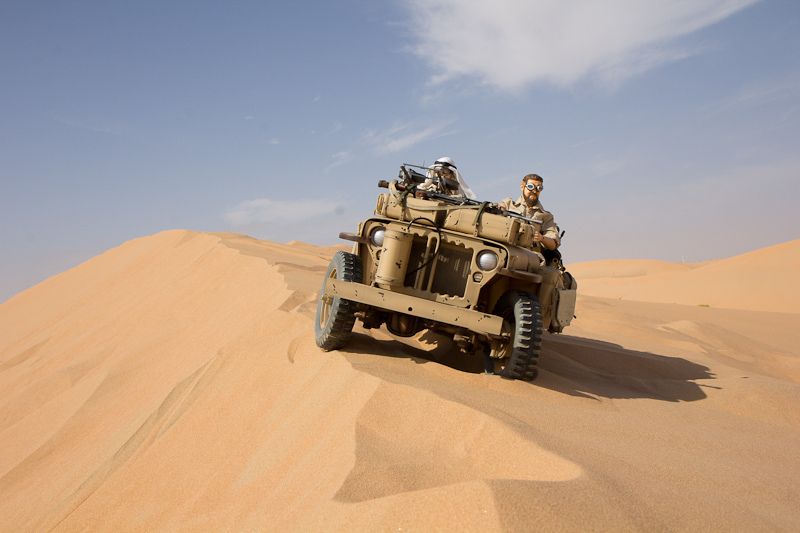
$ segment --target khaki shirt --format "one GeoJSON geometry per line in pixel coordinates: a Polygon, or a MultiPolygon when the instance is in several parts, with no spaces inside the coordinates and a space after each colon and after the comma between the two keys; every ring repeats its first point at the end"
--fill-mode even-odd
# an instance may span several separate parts
{"type": "Polygon", "coordinates": [[[517,213],[527,218],[531,218],[541,222],[541,226],[540,233],[544,236],[554,239],[557,247],[560,246],[560,231],[554,220],[553,215],[544,209],[538,200],[532,206],[528,206],[525,201],[523,196],[520,196],[516,202],[509,198],[504,199],[501,203],[510,211],[517,213]]]}

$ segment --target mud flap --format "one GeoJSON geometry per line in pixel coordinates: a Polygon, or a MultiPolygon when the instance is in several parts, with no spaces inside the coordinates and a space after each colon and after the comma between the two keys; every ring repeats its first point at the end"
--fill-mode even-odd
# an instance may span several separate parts
{"type": "Polygon", "coordinates": [[[574,317],[577,291],[573,289],[561,289],[557,291],[558,296],[556,304],[556,311],[553,317],[552,330],[560,333],[565,327],[569,325],[574,317]]]}
{"type": "Polygon", "coordinates": [[[544,329],[553,332],[553,327],[555,324],[554,319],[557,303],[558,293],[558,289],[563,286],[560,282],[560,276],[561,272],[557,269],[545,266],[540,266],[537,273],[543,277],[537,296],[541,306],[544,329]]]}
{"type": "Polygon", "coordinates": [[[543,277],[543,282],[540,289],[539,298],[542,307],[543,323],[548,331],[552,333],[560,333],[571,321],[574,316],[577,288],[577,282],[572,275],[565,271],[550,267],[542,266],[538,271],[543,277]]]}

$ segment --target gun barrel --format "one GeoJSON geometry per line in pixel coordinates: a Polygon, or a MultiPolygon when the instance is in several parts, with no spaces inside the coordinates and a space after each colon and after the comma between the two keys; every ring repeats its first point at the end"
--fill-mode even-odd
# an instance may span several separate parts
{"type": "Polygon", "coordinates": [[[540,225],[542,224],[542,221],[534,219],[535,218],[529,218],[519,214],[511,211],[506,210],[503,212],[505,216],[507,216],[516,218],[540,225]]]}

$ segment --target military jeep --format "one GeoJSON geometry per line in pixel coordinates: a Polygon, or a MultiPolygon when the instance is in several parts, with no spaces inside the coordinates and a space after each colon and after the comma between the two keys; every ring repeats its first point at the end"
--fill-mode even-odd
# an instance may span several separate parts
{"type": "Polygon", "coordinates": [[[344,348],[357,318],[367,330],[384,326],[394,336],[410,337],[426,329],[449,336],[466,355],[482,354],[486,373],[530,381],[536,377],[543,329],[559,334],[574,318],[577,283],[565,270],[559,253],[543,249],[533,238],[541,222],[499,209],[497,204],[472,200],[456,194],[459,185],[433,168],[404,164],[397,179],[377,183],[390,191],[379,195],[373,216],[359,224],[358,233],[340,233],[340,238],[354,242],[352,252],[337,251],[328,267],[319,297],[315,325],[316,344],[325,351],[344,348]]]}

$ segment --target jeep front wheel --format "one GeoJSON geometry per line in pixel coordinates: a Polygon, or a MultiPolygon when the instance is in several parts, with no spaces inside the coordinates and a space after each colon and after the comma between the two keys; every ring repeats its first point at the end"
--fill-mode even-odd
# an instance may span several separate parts
{"type": "Polygon", "coordinates": [[[508,378],[530,381],[538,375],[536,366],[541,347],[542,329],[542,318],[540,305],[535,295],[521,291],[508,291],[502,295],[492,313],[503,318],[503,331],[506,340],[493,340],[486,356],[486,371],[508,378]]]}
{"type": "Polygon", "coordinates": [[[355,322],[356,302],[324,294],[328,280],[337,280],[361,283],[363,276],[363,269],[360,257],[351,253],[340,251],[334,255],[326,272],[318,302],[315,324],[315,338],[317,346],[326,351],[340,349],[346,344],[355,322]]]}

